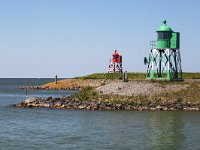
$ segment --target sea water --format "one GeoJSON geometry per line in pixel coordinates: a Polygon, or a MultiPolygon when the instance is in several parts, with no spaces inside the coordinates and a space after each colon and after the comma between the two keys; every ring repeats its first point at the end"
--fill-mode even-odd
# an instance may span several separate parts
{"type": "Polygon", "coordinates": [[[13,107],[13,104],[19,103],[27,97],[35,96],[48,97],[48,96],[59,97],[65,96],[78,91],[34,90],[28,90],[27,95],[25,90],[16,88],[23,85],[38,85],[53,81],[53,79],[0,79],[0,150],[20,150],[24,149],[31,150],[46,149],[50,150],[61,149],[103,149],[114,150],[118,149],[149,150],[180,150],[188,149],[199,150],[200,148],[200,112],[176,112],[170,111],[166,112],[158,111],[123,111],[119,110],[111,111],[72,110],[45,108],[19,108],[13,107]]]}

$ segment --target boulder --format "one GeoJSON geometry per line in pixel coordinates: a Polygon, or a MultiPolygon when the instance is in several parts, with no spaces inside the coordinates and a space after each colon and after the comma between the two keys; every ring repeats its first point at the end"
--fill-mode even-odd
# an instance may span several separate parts
{"type": "Polygon", "coordinates": [[[155,110],[156,109],[157,110],[163,110],[163,109],[160,105],[156,106],[155,110]]]}
{"type": "Polygon", "coordinates": [[[53,107],[53,103],[45,103],[44,102],[43,107],[53,107]]]}
{"type": "Polygon", "coordinates": [[[52,96],[50,96],[45,99],[47,101],[52,99],[52,96]]]}
{"type": "Polygon", "coordinates": [[[63,103],[63,101],[56,101],[55,103],[54,101],[54,106],[57,107],[61,107],[63,103]]]}
{"type": "Polygon", "coordinates": [[[84,105],[80,105],[79,104],[78,109],[85,109],[87,106],[83,104],[84,105]]]}
{"type": "Polygon", "coordinates": [[[22,102],[27,104],[28,103],[32,103],[36,101],[37,101],[38,98],[34,97],[31,97],[26,99],[22,102]]]}
{"type": "Polygon", "coordinates": [[[117,109],[122,109],[122,104],[116,104],[115,107],[117,109]]]}

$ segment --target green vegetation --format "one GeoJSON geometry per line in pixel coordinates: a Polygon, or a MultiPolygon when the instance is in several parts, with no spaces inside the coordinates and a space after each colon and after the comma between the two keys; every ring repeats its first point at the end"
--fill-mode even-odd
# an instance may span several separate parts
{"type": "Polygon", "coordinates": [[[127,96],[113,95],[111,94],[107,95],[103,95],[99,93],[92,87],[88,87],[90,86],[84,88],[78,93],[76,93],[70,96],[71,98],[83,101],[97,101],[105,103],[114,104],[123,104],[140,105],[146,105],[150,103],[152,103],[146,99],[148,97],[144,96],[127,96]]]}
{"type": "MultiPolygon", "coordinates": [[[[89,75],[80,77],[76,77],[76,78],[81,79],[121,79],[123,78],[123,74],[119,73],[96,73],[89,75]]],[[[146,73],[128,73],[128,78],[131,79],[145,79],[146,77],[146,73]]]]}
{"type": "Polygon", "coordinates": [[[114,104],[122,104],[136,106],[143,106],[158,105],[162,105],[162,103],[175,102],[187,103],[196,104],[200,103],[200,84],[197,82],[193,82],[192,84],[191,82],[187,88],[187,89],[182,90],[175,92],[167,92],[157,95],[158,94],[152,95],[138,95],[128,96],[114,95],[110,94],[108,95],[104,95],[100,93],[98,93],[95,89],[91,87],[87,87],[83,88],[80,92],[73,95],[70,97],[72,98],[84,101],[97,101],[101,103],[114,104]]]}
{"type": "Polygon", "coordinates": [[[92,74],[80,77],[76,77],[76,78],[83,79],[122,79],[122,74],[120,73],[112,73],[114,74],[106,73],[94,73],[96,74],[92,74]]]}
{"type": "Polygon", "coordinates": [[[80,92],[76,93],[71,96],[73,98],[75,98],[79,100],[86,101],[92,100],[98,98],[99,95],[98,94],[92,87],[88,86],[86,87],[84,87],[80,92]]]}
{"type": "MultiPolygon", "coordinates": [[[[120,73],[95,73],[93,74],[92,74],[80,77],[76,77],[76,79],[122,79],[122,76],[124,76],[120,73]]],[[[129,72],[131,73],[128,73],[128,79],[130,80],[139,79],[137,80],[142,80],[146,79],[146,73],[133,72],[129,72]]],[[[200,79],[200,73],[195,73],[183,72],[183,79],[200,79]]]]}
{"type": "Polygon", "coordinates": [[[194,73],[188,72],[183,72],[183,79],[200,79],[200,73],[198,72],[194,73]]]}
{"type": "Polygon", "coordinates": [[[195,83],[190,83],[189,87],[186,87],[188,88],[174,93],[165,94],[164,96],[166,100],[167,99],[168,100],[173,99],[179,102],[184,102],[184,103],[188,102],[195,103],[200,103],[200,84],[197,82],[193,82],[195,83]]]}

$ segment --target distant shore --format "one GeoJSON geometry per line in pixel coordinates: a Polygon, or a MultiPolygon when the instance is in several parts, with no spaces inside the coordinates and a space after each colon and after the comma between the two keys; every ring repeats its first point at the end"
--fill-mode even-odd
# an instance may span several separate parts
{"type": "Polygon", "coordinates": [[[48,98],[48,100],[44,98],[33,98],[30,102],[30,98],[15,106],[22,107],[47,107],[54,108],[77,109],[102,110],[124,109],[129,110],[194,110],[199,111],[200,107],[200,79],[197,79],[197,72],[195,75],[195,79],[185,79],[185,81],[179,82],[157,81],[148,81],[141,78],[129,79],[129,82],[124,82],[120,79],[102,78],[100,77],[96,78],[86,77],[70,79],[61,80],[56,84],[54,82],[39,86],[20,87],[20,88],[31,89],[39,89],[74,90],[80,90],[80,92],[69,96],[65,98],[48,98]]]}

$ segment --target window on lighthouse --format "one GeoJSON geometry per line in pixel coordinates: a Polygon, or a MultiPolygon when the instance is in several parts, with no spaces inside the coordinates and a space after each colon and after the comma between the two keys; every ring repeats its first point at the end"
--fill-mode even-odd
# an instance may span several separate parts
{"type": "Polygon", "coordinates": [[[170,39],[170,36],[168,32],[158,32],[158,40],[161,39],[170,39]]]}

